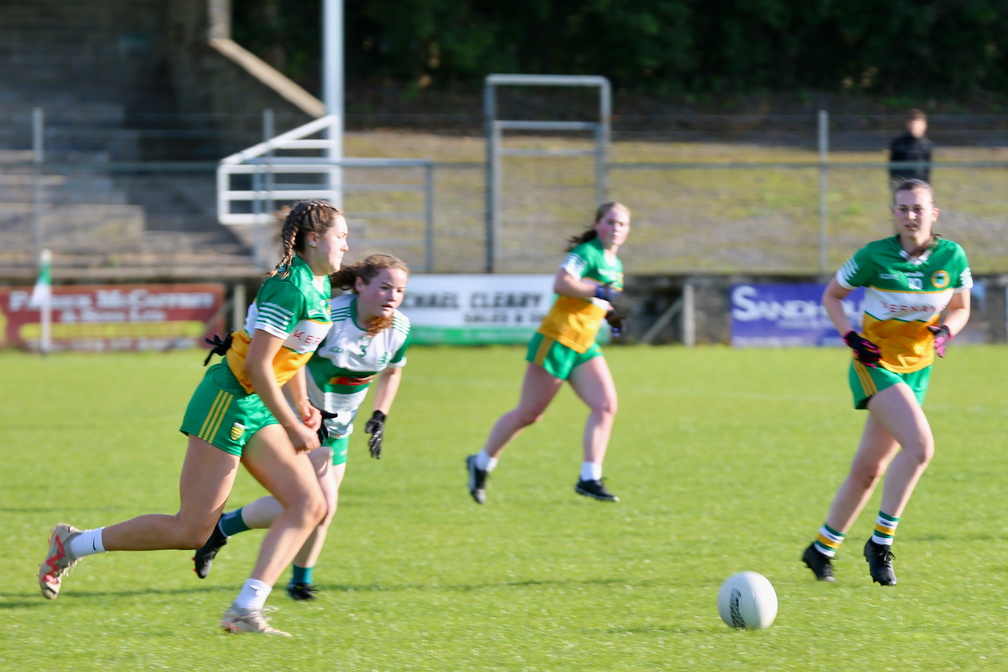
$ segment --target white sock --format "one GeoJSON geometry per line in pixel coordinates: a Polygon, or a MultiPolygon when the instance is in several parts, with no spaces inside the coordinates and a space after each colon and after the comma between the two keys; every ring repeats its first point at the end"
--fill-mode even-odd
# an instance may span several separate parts
{"type": "Polygon", "coordinates": [[[601,479],[602,475],[602,465],[591,462],[583,462],[581,470],[581,475],[580,477],[582,481],[592,481],[601,479]]]}
{"type": "Polygon", "coordinates": [[[102,540],[102,532],[104,528],[97,528],[95,529],[85,530],[70,540],[69,547],[69,551],[71,555],[77,558],[83,557],[94,554],[106,552],[102,540]]]}
{"type": "Polygon", "coordinates": [[[477,468],[489,472],[493,471],[498,462],[498,458],[493,458],[489,456],[484,449],[475,455],[475,463],[477,468]]]}
{"type": "Polygon", "coordinates": [[[272,587],[262,581],[254,579],[247,579],[233,605],[234,607],[245,610],[258,609],[262,609],[272,589],[272,587]]]}

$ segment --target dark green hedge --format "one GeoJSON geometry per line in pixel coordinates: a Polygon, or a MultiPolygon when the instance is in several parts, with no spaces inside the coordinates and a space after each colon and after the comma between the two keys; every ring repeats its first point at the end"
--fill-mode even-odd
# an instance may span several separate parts
{"type": "MultiPolygon", "coordinates": [[[[478,86],[488,73],[607,75],[619,89],[654,94],[704,94],[814,90],[906,96],[958,96],[1008,90],[1008,13],[1004,0],[812,0],[584,0],[576,2],[553,0],[344,0],[347,83],[369,81],[447,89],[478,86]]],[[[236,39],[312,90],[318,90],[322,1],[318,0],[243,0],[234,3],[236,39]]]]}

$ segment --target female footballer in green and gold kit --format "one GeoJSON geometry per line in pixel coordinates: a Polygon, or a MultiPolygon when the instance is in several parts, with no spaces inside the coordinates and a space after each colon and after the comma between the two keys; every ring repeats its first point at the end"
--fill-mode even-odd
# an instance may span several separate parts
{"type": "Polygon", "coordinates": [[[52,531],[48,554],[39,571],[40,589],[49,600],[57,597],[67,570],[85,556],[106,551],[181,549],[197,549],[206,540],[224,508],[240,463],[285,506],[264,538],[254,570],[219,624],[227,631],[287,635],[269,625],[263,615],[263,606],[273,585],[326,513],[326,503],[307,453],[319,446],[317,431],[322,417],[305,396],[292,406],[284,397],[283,385],[304,375],[304,366],[331,326],[329,275],[338,270],[347,247],[347,223],[341,210],[323,200],[296,203],[285,219],[281,236],[283,246],[280,264],[262,284],[249,310],[244,329],[235,332],[222,362],[210,368],[190,400],[180,429],[189,439],[180,480],[180,506],[177,514],[146,514],[112,526],[82,530],[60,522],[52,531]]]}
{"type": "Polygon", "coordinates": [[[948,342],[965,327],[970,315],[970,291],[973,281],[965,253],[958,244],[938,237],[931,229],[939,214],[930,185],[915,178],[896,185],[893,196],[894,236],[868,244],[843,265],[824,291],[823,307],[853,353],[849,377],[855,408],[868,410],[865,427],[849,473],[834,498],[829,514],[815,541],[804,551],[803,560],[819,580],[834,581],[831,560],[884,473],[886,478],[874,532],[863,549],[872,580],[882,585],[896,585],[892,548],[895,530],[915,487],[935,452],[934,437],[922,407],[936,353],[943,358],[948,342]],[[863,334],[853,331],[841,302],[855,287],[865,287],[863,334]]]}
{"type": "Polygon", "coordinates": [[[623,291],[623,266],[617,255],[630,231],[630,210],[619,202],[608,202],[598,206],[593,224],[582,234],[571,239],[567,255],[555,277],[553,289],[558,297],[529,344],[526,358],[528,362],[518,405],[496,421],[482,451],[466,458],[470,494],[477,503],[484,503],[486,480],[506,446],[526,427],[538,421],[565,381],[569,382],[577,395],[590,409],[582,440],[584,462],[575,492],[602,501],[618,501],[617,497],[608,491],[602,480],[602,468],[617,408],[617,396],[612,376],[596,340],[596,334],[604,321],[609,321],[616,333],[621,327],[621,318],[612,305],[623,291]]]}
{"type": "MultiPolygon", "coordinates": [[[[347,466],[349,438],[354,431],[354,421],[372,383],[375,389],[372,415],[364,425],[371,456],[380,459],[386,419],[398,391],[407,358],[411,326],[409,319],[398,309],[404,299],[409,275],[408,265],[392,255],[375,252],[357,264],[345,265],[330,278],[334,287],[351,291],[332,299],[332,327],[309,361],[306,370],[307,398],[326,413],[324,437],[321,447],[309,453],[326,500],[328,512],[293,561],[292,576],[286,591],[295,600],[315,600],[314,570],[338,504],[338,494],[347,466]]],[[[198,578],[206,578],[218,553],[231,536],[252,529],[268,528],[284,509],[276,497],[269,495],[224,514],[210,537],[193,557],[198,578]]],[[[292,398],[301,398],[306,392],[298,391],[292,398]]]]}

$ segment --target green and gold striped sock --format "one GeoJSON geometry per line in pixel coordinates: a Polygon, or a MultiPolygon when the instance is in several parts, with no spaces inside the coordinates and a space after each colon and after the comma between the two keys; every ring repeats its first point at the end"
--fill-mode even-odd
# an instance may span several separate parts
{"type": "Polygon", "coordinates": [[[872,541],[879,545],[892,546],[896,529],[898,524],[899,518],[891,516],[880,510],[877,519],[874,532],[872,536],[872,541]]]}
{"type": "Polygon", "coordinates": [[[820,529],[816,539],[814,543],[817,550],[825,556],[830,558],[834,557],[837,550],[845,538],[845,534],[832,529],[828,525],[824,524],[820,529]]]}

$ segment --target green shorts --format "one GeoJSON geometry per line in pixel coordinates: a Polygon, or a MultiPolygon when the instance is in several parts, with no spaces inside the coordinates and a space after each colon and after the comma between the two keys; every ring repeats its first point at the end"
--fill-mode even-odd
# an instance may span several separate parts
{"type": "Polygon", "coordinates": [[[209,369],[190,399],[180,430],[184,434],[196,436],[226,452],[240,457],[246,444],[260,428],[279,423],[256,393],[247,393],[234,376],[226,362],[220,362],[209,369]]]}
{"type": "Polygon", "coordinates": [[[601,349],[597,343],[593,343],[585,353],[579,353],[555,340],[540,333],[536,333],[529,343],[526,358],[528,362],[536,364],[542,367],[550,374],[562,380],[568,379],[573,369],[589,360],[603,355],[601,349]]]}
{"type": "Polygon", "coordinates": [[[339,437],[331,437],[323,444],[332,448],[332,465],[337,466],[347,463],[348,457],[349,435],[339,437]]]}
{"type": "Polygon", "coordinates": [[[904,383],[908,385],[914,394],[919,404],[923,405],[924,399],[928,388],[932,366],[917,371],[906,373],[899,373],[891,371],[880,366],[876,368],[869,368],[853,359],[849,371],[849,383],[853,394],[854,408],[862,410],[866,409],[868,402],[872,396],[882,390],[900,383],[904,383]]]}

